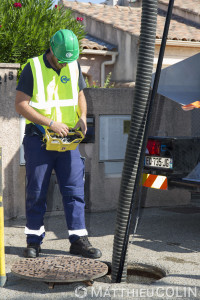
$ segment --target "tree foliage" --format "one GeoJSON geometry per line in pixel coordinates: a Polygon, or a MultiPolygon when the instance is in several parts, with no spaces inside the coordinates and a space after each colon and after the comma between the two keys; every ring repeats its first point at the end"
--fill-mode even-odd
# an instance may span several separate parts
{"type": "Polygon", "coordinates": [[[79,41],[84,37],[85,33],[82,24],[73,17],[70,10],[67,10],[63,7],[53,6],[53,0],[20,0],[20,2],[16,2],[12,0],[0,0],[0,62],[13,63],[17,63],[24,64],[28,58],[41,55],[49,46],[49,42],[52,35],[57,31],[61,29],[70,29],[76,34],[79,41]]]}

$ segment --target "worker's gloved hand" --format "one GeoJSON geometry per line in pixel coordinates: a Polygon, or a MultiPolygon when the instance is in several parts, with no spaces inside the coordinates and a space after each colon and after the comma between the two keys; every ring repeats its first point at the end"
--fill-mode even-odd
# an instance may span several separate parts
{"type": "Polygon", "coordinates": [[[86,117],[81,117],[74,128],[72,129],[76,129],[75,130],[79,128],[81,128],[81,130],[84,136],[86,135],[87,129],[87,122],[86,117]]]}
{"type": "Polygon", "coordinates": [[[67,135],[69,131],[69,129],[67,125],[63,123],[54,121],[52,125],[51,124],[50,129],[54,131],[54,132],[59,134],[62,137],[67,136],[67,135]]]}
{"type": "Polygon", "coordinates": [[[200,108],[200,101],[196,101],[187,105],[182,106],[182,109],[185,111],[193,110],[195,108],[200,108]]]}

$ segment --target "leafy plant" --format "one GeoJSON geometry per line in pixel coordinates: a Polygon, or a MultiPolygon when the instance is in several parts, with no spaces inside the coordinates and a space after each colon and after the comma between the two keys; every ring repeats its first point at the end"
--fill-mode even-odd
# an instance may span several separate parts
{"type": "Polygon", "coordinates": [[[111,74],[113,73],[109,72],[107,76],[104,84],[104,88],[113,88],[114,87],[114,83],[111,84],[110,80],[111,78],[111,74]]]}
{"type": "Polygon", "coordinates": [[[20,0],[20,2],[16,2],[12,0],[0,0],[0,43],[1,47],[0,56],[0,62],[15,63],[24,64],[28,58],[40,55],[45,52],[45,50],[49,48],[49,40],[54,33],[60,29],[70,29],[76,34],[79,41],[85,36],[83,25],[72,16],[71,11],[57,5],[53,6],[53,0],[20,0]]]}
{"type": "MultiPolygon", "coordinates": [[[[110,72],[106,77],[106,78],[103,88],[114,88],[114,83],[111,83],[110,81],[112,73],[110,72]]],[[[93,81],[92,85],[90,84],[89,83],[88,78],[85,79],[86,85],[86,87],[89,88],[102,88],[98,83],[98,81],[93,81]]]]}

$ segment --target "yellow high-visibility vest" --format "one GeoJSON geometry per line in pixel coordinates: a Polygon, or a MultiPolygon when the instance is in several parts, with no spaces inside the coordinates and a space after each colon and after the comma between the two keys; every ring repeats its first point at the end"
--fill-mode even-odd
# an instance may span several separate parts
{"type": "MultiPolygon", "coordinates": [[[[78,99],[79,87],[78,83],[79,77],[79,70],[77,61],[68,64],[60,70],[60,76],[51,68],[47,68],[45,64],[43,59],[43,55],[28,60],[30,64],[33,75],[33,95],[29,104],[31,106],[38,112],[43,115],[50,118],[52,120],[60,122],[65,123],[68,127],[73,128],[76,124],[78,120],[78,99]]],[[[28,120],[26,120],[26,123],[32,123],[28,120]]]]}

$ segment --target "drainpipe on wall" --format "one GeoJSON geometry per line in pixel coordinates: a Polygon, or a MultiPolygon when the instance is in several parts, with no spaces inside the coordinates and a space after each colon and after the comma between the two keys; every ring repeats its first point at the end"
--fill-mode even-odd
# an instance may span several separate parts
{"type": "Polygon", "coordinates": [[[113,52],[115,53],[111,54],[112,56],[112,60],[108,61],[104,61],[101,65],[101,87],[103,87],[105,82],[105,66],[107,65],[111,65],[115,63],[116,59],[116,57],[118,54],[117,52],[113,52]]]}
{"type": "Polygon", "coordinates": [[[101,65],[101,87],[103,87],[105,82],[105,67],[106,65],[110,65],[114,64],[116,60],[116,56],[118,55],[118,52],[109,51],[105,50],[96,50],[84,49],[81,54],[90,54],[101,55],[105,56],[108,55],[112,56],[112,59],[108,61],[104,61],[101,65]]]}

